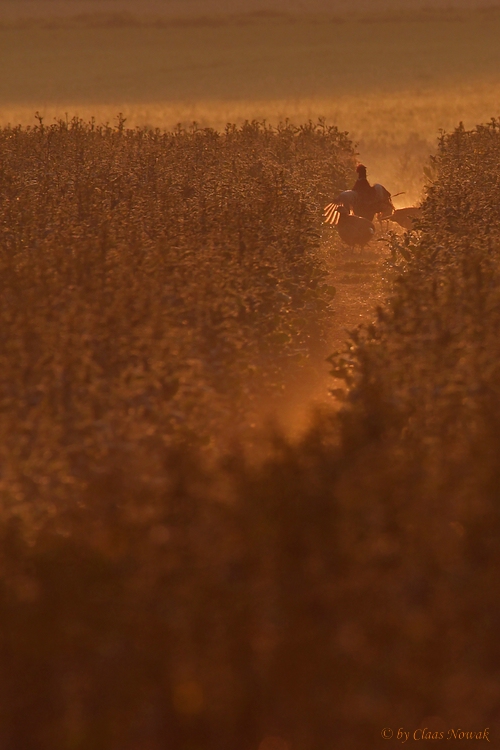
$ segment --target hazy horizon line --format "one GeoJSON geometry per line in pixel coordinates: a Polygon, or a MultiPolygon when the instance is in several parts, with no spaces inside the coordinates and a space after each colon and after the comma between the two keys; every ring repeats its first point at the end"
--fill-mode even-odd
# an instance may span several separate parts
{"type": "MultiPolygon", "coordinates": [[[[146,10],[134,13],[126,10],[112,11],[97,9],[91,13],[76,13],[64,16],[56,15],[38,16],[2,16],[1,5],[11,0],[0,0],[0,29],[50,28],[95,27],[174,27],[238,25],[257,23],[262,21],[295,23],[304,21],[322,23],[326,21],[340,23],[355,22],[364,23],[439,20],[447,21],[464,20],[473,15],[481,15],[496,14],[500,12],[500,2],[473,6],[408,7],[391,10],[374,9],[324,13],[309,11],[296,11],[273,9],[259,9],[236,12],[220,12],[211,14],[178,16],[158,15],[146,10]]],[[[32,2],[44,2],[44,0],[32,0],[32,2]]]]}

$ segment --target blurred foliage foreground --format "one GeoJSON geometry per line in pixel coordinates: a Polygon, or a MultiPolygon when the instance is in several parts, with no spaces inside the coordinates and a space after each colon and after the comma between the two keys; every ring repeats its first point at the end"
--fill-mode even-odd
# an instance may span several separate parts
{"type": "Polygon", "coordinates": [[[461,128],[440,142],[419,231],[391,240],[399,276],[393,297],[374,326],[356,331],[346,351],[332,358],[334,372],[351,386],[341,417],[322,417],[297,447],[271,434],[267,460],[256,468],[234,451],[209,470],[190,448],[157,437],[175,434],[171,414],[203,399],[193,381],[217,395],[219,377],[237,390],[243,368],[274,352],[291,353],[312,322],[306,311],[303,326],[289,321],[309,294],[318,326],[322,325],[321,291],[311,283],[316,267],[311,242],[316,220],[311,209],[326,183],[341,185],[352,165],[349,147],[337,133],[311,129],[276,132],[254,125],[219,136],[209,131],[168,135],[68,126],[2,132],[2,332],[2,494],[0,620],[0,746],[6,750],[327,750],[384,746],[381,729],[426,726],[500,732],[499,594],[500,312],[500,123],[493,122],[470,133],[461,128]]]}

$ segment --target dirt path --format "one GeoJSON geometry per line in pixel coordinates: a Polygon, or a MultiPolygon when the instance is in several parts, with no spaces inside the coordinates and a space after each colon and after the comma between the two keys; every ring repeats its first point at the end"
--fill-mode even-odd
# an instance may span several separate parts
{"type": "Polygon", "coordinates": [[[376,239],[365,249],[353,251],[342,243],[336,230],[332,228],[324,228],[322,245],[319,250],[329,271],[329,276],[325,281],[336,288],[334,307],[327,345],[299,370],[295,366],[283,383],[281,394],[255,402],[243,422],[239,422],[231,440],[242,441],[253,455],[258,455],[266,425],[273,424],[293,440],[300,438],[310,425],[315,413],[319,410],[339,408],[341,402],[333,397],[330,391],[343,385],[342,381],[335,380],[330,374],[331,366],[326,360],[333,352],[342,350],[350,332],[358,326],[375,320],[376,308],[388,298],[391,288],[385,263],[389,256],[386,232],[377,231],[376,239]]]}
{"type": "MultiPolygon", "coordinates": [[[[385,299],[389,291],[384,266],[388,253],[386,242],[375,241],[362,251],[354,251],[345,247],[335,238],[325,248],[329,255],[331,266],[331,283],[336,287],[335,312],[332,328],[332,346],[337,349],[346,338],[346,329],[350,330],[360,324],[373,319],[376,306],[385,299]]],[[[384,234],[380,232],[377,239],[383,240],[384,234]]]]}
{"type": "MultiPolygon", "coordinates": [[[[363,323],[368,323],[375,319],[375,308],[386,299],[389,293],[389,285],[384,265],[388,256],[387,243],[375,241],[362,251],[354,251],[342,244],[336,232],[332,230],[325,237],[321,250],[331,271],[328,283],[336,287],[335,308],[327,351],[313,361],[297,379],[296,373],[289,383],[285,384],[283,395],[269,410],[268,419],[272,417],[292,437],[298,437],[307,427],[315,409],[338,404],[328,391],[337,384],[329,374],[330,366],[325,360],[327,356],[342,348],[351,330],[363,323]]],[[[377,239],[383,239],[384,233],[379,231],[377,239]]]]}

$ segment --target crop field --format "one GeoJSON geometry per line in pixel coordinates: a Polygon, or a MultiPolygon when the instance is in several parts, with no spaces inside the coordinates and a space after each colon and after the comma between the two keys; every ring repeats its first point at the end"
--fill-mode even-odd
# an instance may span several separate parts
{"type": "Polygon", "coordinates": [[[323,125],[276,130],[256,124],[227,129],[223,135],[206,129],[163,134],[158,131],[125,131],[121,120],[115,128],[99,128],[75,119],[45,128],[42,122],[35,130],[5,129],[1,134],[3,168],[1,178],[4,305],[3,392],[6,406],[4,470],[19,487],[21,504],[34,487],[45,486],[49,497],[64,483],[88,482],[116,448],[127,444],[144,471],[144,457],[138,459],[141,442],[151,461],[158,440],[160,447],[179,436],[202,445],[231,428],[232,435],[261,392],[280,391],[284,370],[302,363],[319,347],[326,346],[335,288],[327,282],[328,271],[319,248],[317,216],[329,193],[340,191],[353,167],[352,147],[345,135],[323,125]],[[10,445],[7,437],[18,425],[26,435],[19,446],[10,445]]]}
{"type": "Polygon", "coordinates": [[[342,187],[354,160],[346,137],[320,126],[276,131],[257,126],[229,129],[224,136],[207,131],[170,134],[95,128],[76,121],[47,128],[2,130],[2,482],[0,735],[5,748],[254,748],[264,750],[384,747],[381,729],[431,727],[433,732],[498,730],[498,554],[499,354],[500,126],[497,122],[444,136],[434,160],[420,230],[388,237],[393,293],[372,324],[357,329],[331,360],[332,374],[349,386],[341,414],[321,414],[303,439],[293,445],[275,431],[263,437],[263,459],[257,464],[234,447],[210,465],[193,437],[174,428],[177,410],[191,408],[190,425],[207,424],[207,414],[242,383],[250,358],[292,354],[301,336],[320,337],[331,293],[314,250],[314,204],[328,180],[342,187]],[[198,185],[185,179],[197,166],[213,177],[198,185]],[[248,159],[258,143],[259,162],[248,159]]]}
{"type": "Polygon", "coordinates": [[[371,11],[361,4],[357,15],[347,13],[345,4],[312,7],[309,16],[279,7],[274,14],[217,11],[218,6],[208,5],[204,15],[183,18],[175,4],[146,4],[140,14],[134,4],[108,3],[100,13],[95,3],[73,2],[71,15],[34,16],[36,8],[53,7],[53,3],[30,2],[23,16],[12,18],[12,2],[0,2],[0,65],[10,72],[0,80],[0,124],[33,124],[35,111],[41,112],[47,125],[67,116],[112,123],[121,111],[129,127],[148,126],[172,129],[180,122],[186,128],[193,122],[223,131],[225,124],[264,119],[275,125],[288,118],[296,125],[322,117],[348,132],[375,176],[395,193],[404,192],[399,205],[409,205],[421,197],[423,164],[435,147],[440,127],[450,131],[462,120],[467,128],[498,114],[500,55],[497,41],[500,35],[500,8],[492,6],[473,13],[463,8],[418,10],[417,3],[405,4],[406,10],[371,11]]]}
{"type": "Polygon", "coordinates": [[[223,0],[201,19],[198,0],[182,16],[179,3],[150,0],[138,15],[128,0],[96,13],[92,0],[78,0],[78,13],[61,0],[0,1],[0,98],[0,750],[357,750],[384,748],[425,727],[437,740],[471,735],[497,744],[500,736],[499,556],[500,426],[500,151],[499,9],[423,8],[416,0],[401,14],[390,0],[349,14],[346,2],[325,14],[322,0],[304,17],[294,5],[263,14],[256,3],[230,13],[223,0]],[[422,201],[422,217],[411,232],[377,222],[375,240],[361,250],[343,246],[336,228],[322,224],[322,207],[354,182],[360,154],[373,182],[385,182],[402,206],[422,201]]]}

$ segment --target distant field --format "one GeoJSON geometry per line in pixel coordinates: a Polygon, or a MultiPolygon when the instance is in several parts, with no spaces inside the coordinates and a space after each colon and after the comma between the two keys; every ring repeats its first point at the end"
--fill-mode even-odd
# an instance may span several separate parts
{"type": "MultiPolygon", "coordinates": [[[[500,10],[417,15],[400,18],[396,15],[328,18],[252,17],[157,25],[130,17],[116,18],[98,15],[78,19],[68,25],[53,20],[45,25],[39,22],[15,28],[6,23],[0,30],[0,63],[5,73],[0,82],[0,124],[33,122],[34,111],[40,111],[48,122],[63,115],[95,116],[98,121],[112,121],[120,110],[127,118],[127,125],[146,125],[167,128],[194,120],[205,126],[221,128],[226,122],[257,118],[275,121],[286,117],[298,122],[323,116],[351,133],[374,179],[389,181],[392,191],[406,190],[403,202],[415,200],[421,188],[422,162],[434,148],[439,128],[451,129],[462,119],[468,127],[500,113],[500,10]]],[[[73,3],[73,7],[87,9],[88,3],[73,3]]],[[[4,1],[0,10],[10,6],[4,1]]]]}
{"type": "Polygon", "coordinates": [[[0,103],[5,104],[107,104],[114,101],[141,103],[173,101],[222,100],[325,98],[372,92],[390,93],[411,87],[424,90],[437,86],[452,87],[481,79],[500,81],[500,11],[486,14],[451,15],[431,20],[361,20],[262,18],[223,22],[142,26],[133,24],[99,26],[99,16],[95,18],[96,28],[83,23],[72,28],[61,27],[5,28],[1,30],[0,61],[4,74],[0,83],[0,103]]]}
{"type": "MultiPolygon", "coordinates": [[[[231,13],[248,13],[262,11],[269,13],[285,11],[294,13],[307,11],[329,13],[336,12],[373,12],[402,11],[402,0],[357,0],[354,9],[351,0],[308,0],[306,4],[303,0],[141,0],[140,7],[137,0],[0,0],[0,15],[16,18],[44,16],[70,17],[80,13],[125,12],[157,14],[166,17],[197,17],[204,15],[231,13]]],[[[472,8],[497,5],[499,0],[404,0],[404,11],[430,7],[439,8],[472,8]]]]}

